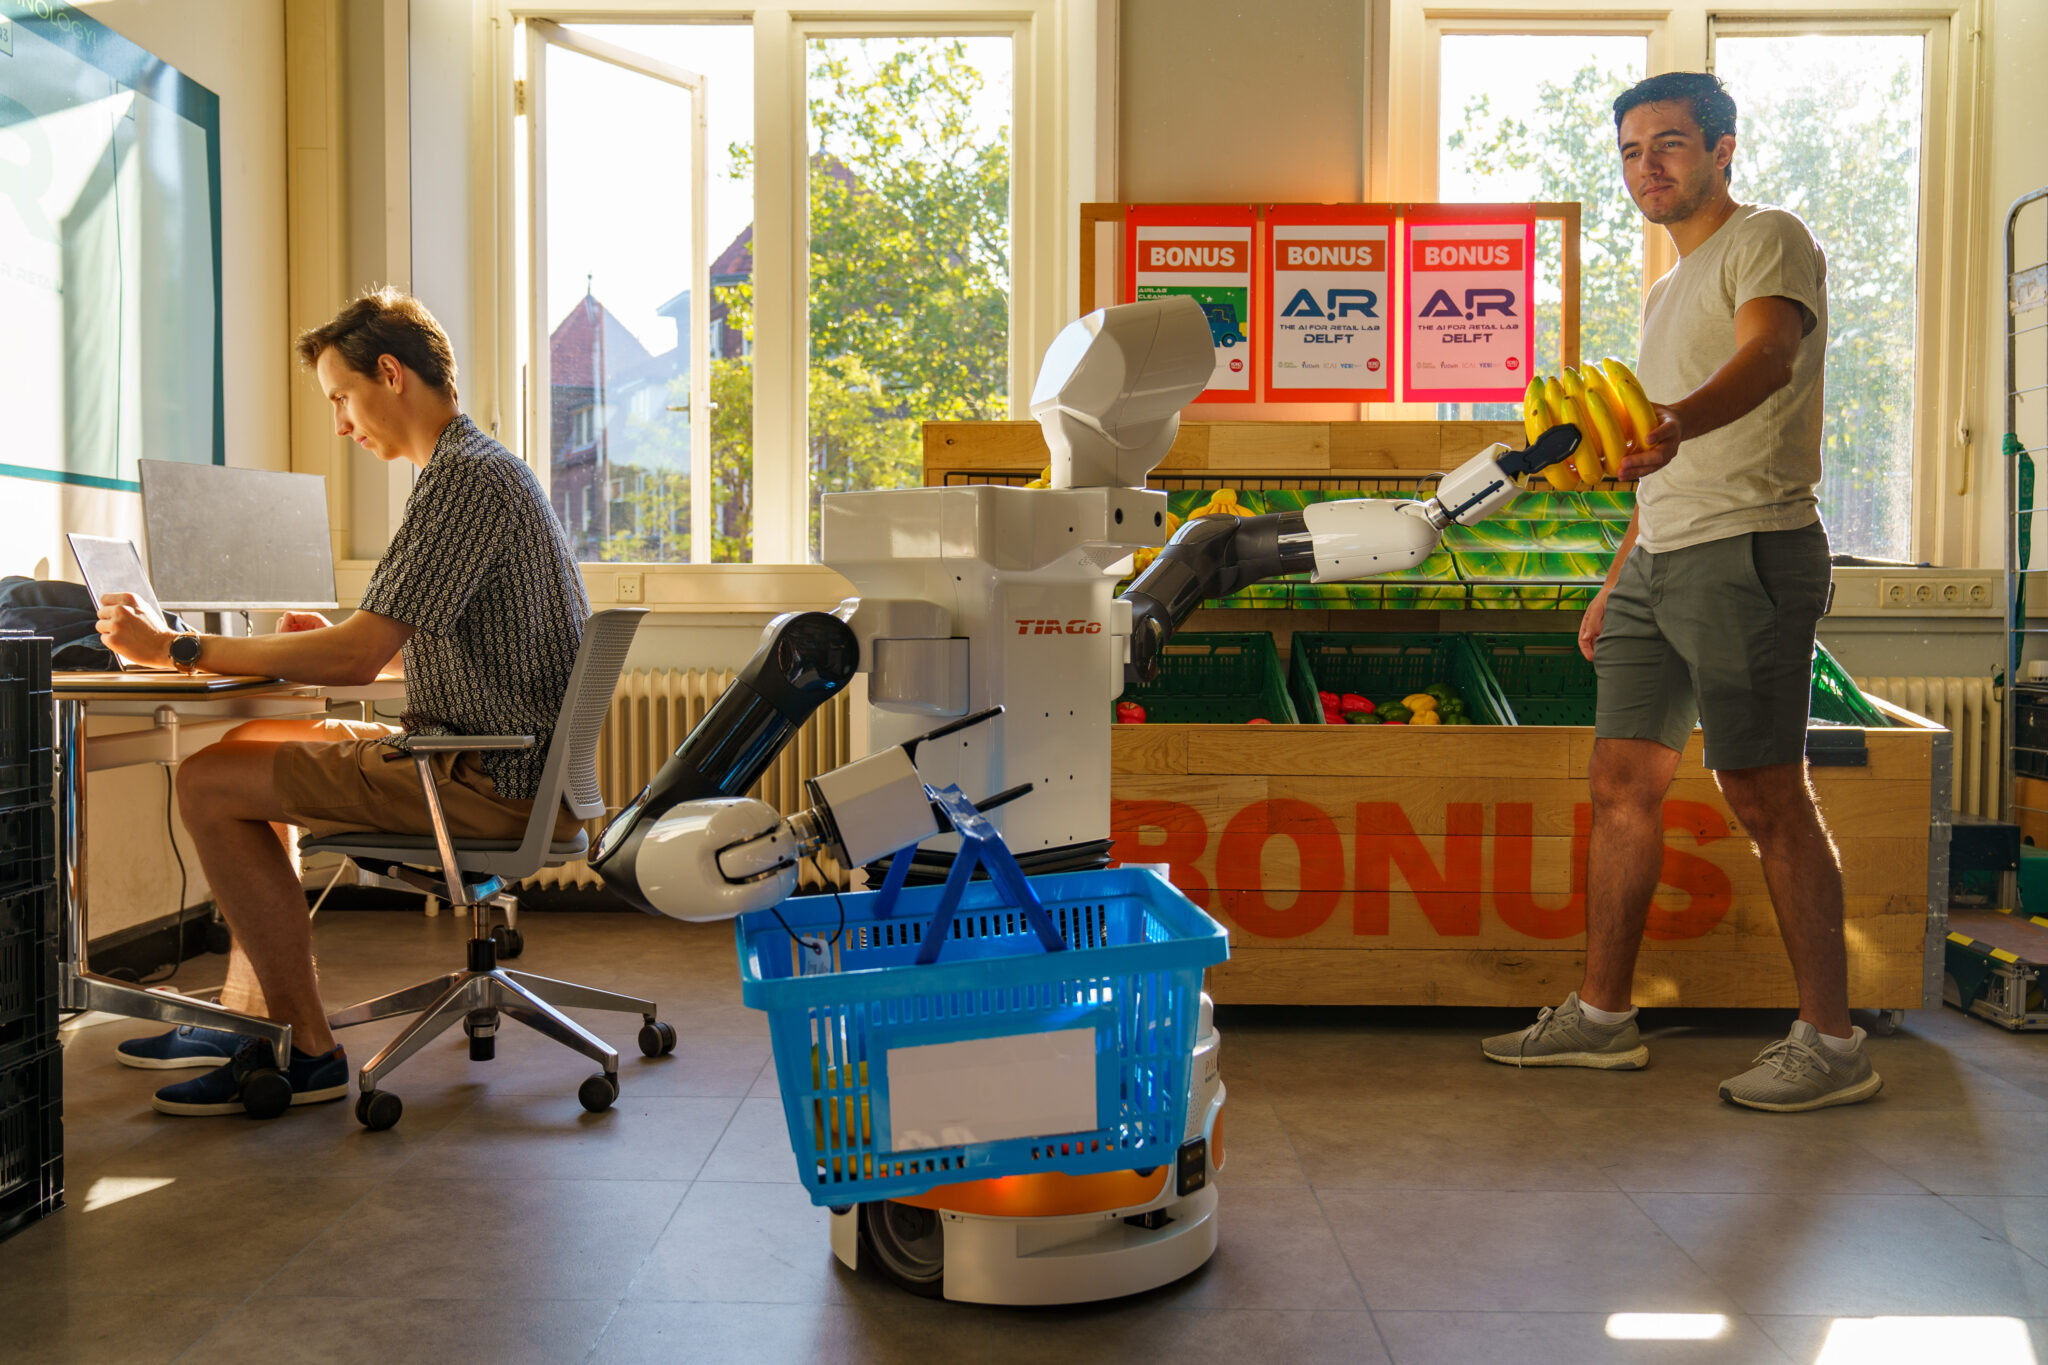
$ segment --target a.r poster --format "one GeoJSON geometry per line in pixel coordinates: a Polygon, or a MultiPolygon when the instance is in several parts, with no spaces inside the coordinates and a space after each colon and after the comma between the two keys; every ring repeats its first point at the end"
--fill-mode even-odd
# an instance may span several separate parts
{"type": "Polygon", "coordinates": [[[1386,210],[1360,206],[1272,205],[1267,212],[1264,306],[1268,401],[1390,401],[1393,387],[1392,215],[1386,210]]]}
{"type": "Polygon", "coordinates": [[[1222,205],[1180,206],[1133,206],[1128,213],[1126,231],[1126,289],[1128,302],[1184,294],[1202,306],[1217,351],[1213,379],[1195,402],[1248,402],[1254,399],[1255,358],[1252,255],[1254,220],[1250,207],[1222,205]]]}
{"type": "Polygon", "coordinates": [[[1403,296],[1403,400],[1429,402],[1519,401],[1530,377],[1533,355],[1534,213],[1515,214],[1490,207],[1481,218],[1452,206],[1415,207],[1405,221],[1403,296]]]}

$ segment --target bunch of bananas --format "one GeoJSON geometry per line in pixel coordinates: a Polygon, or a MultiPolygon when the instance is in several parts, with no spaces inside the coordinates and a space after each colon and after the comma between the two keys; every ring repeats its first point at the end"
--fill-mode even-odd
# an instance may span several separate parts
{"type": "Polygon", "coordinates": [[[1532,444],[1549,427],[1567,422],[1579,428],[1583,439],[1573,458],[1545,468],[1542,476],[1559,492],[1595,486],[1603,478],[1617,475],[1625,456],[1642,448],[1657,419],[1640,383],[1625,362],[1610,356],[1597,364],[1564,368],[1559,375],[1532,377],[1524,396],[1523,417],[1526,435],[1532,444]]]}
{"type": "Polygon", "coordinates": [[[1046,489],[1051,487],[1052,469],[1048,465],[1041,472],[1038,477],[1024,484],[1025,489],[1046,489]]]}
{"type": "Polygon", "coordinates": [[[1204,516],[1222,514],[1242,516],[1254,515],[1253,510],[1239,501],[1237,491],[1232,488],[1224,487],[1216,490],[1206,504],[1190,513],[1189,520],[1204,516]]]}

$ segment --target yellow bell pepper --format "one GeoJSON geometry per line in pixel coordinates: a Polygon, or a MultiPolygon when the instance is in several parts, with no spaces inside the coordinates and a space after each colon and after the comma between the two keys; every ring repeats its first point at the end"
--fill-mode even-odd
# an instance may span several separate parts
{"type": "Polygon", "coordinates": [[[1418,693],[1402,698],[1402,705],[1406,706],[1412,712],[1421,712],[1425,711],[1434,712],[1438,709],[1438,700],[1435,696],[1425,693],[1418,693]]]}
{"type": "Polygon", "coordinates": [[[1409,724],[1414,725],[1442,725],[1442,717],[1434,709],[1416,709],[1410,717],[1409,724]]]}

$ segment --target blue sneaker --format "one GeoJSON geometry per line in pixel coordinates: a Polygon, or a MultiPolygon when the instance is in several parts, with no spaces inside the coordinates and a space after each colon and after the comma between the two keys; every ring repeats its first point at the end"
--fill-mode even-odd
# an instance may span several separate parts
{"type": "MultiPolygon", "coordinates": [[[[217,1116],[243,1113],[242,1080],[249,1072],[272,1065],[274,1053],[268,1041],[250,1038],[227,1063],[190,1080],[161,1088],[153,1095],[152,1107],[160,1113],[182,1116],[217,1116]]],[[[348,1067],[344,1050],[338,1045],[331,1051],[315,1058],[294,1048],[286,1075],[293,1087],[293,1106],[341,1099],[348,1093],[348,1067]]]]}
{"type": "Polygon", "coordinates": [[[122,1065],[142,1069],[214,1068],[231,1059],[242,1044],[248,1040],[247,1036],[227,1031],[189,1025],[175,1028],[161,1035],[126,1040],[117,1045],[117,1059],[122,1065]]]}

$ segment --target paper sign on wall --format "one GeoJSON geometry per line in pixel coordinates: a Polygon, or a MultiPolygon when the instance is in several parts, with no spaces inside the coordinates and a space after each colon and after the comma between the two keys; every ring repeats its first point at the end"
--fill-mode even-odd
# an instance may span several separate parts
{"type": "Polygon", "coordinates": [[[1425,214],[1420,211],[1406,222],[1402,295],[1404,400],[1452,402],[1519,401],[1530,377],[1533,355],[1534,216],[1506,219],[1495,210],[1486,221],[1464,219],[1454,209],[1425,214]]]}
{"type": "Polygon", "coordinates": [[[1216,348],[1216,367],[1209,385],[1195,402],[1250,402],[1254,396],[1255,359],[1252,252],[1254,218],[1249,206],[1133,206],[1127,218],[1126,260],[1127,302],[1184,294],[1202,305],[1216,348]]]}
{"type": "Polygon", "coordinates": [[[1392,397],[1392,220],[1385,212],[1350,206],[1275,206],[1268,210],[1264,302],[1268,399],[1275,401],[1386,401],[1392,397]]]}

